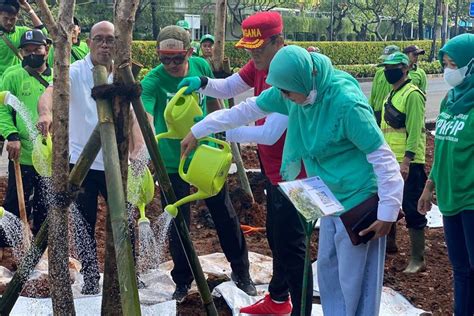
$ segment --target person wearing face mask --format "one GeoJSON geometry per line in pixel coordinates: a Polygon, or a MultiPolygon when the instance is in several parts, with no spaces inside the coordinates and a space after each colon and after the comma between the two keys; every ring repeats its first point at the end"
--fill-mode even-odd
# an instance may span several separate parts
{"type": "MultiPolygon", "coordinates": [[[[253,315],[264,314],[283,314],[300,315],[303,274],[306,243],[304,231],[296,210],[292,203],[288,201],[278,188],[278,182],[284,181],[279,172],[281,166],[283,151],[288,123],[288,117],[279,113],[271,113],[266,117],[255,121],[255,126],[243,126],[226,132],[226,140],[243,143],[250,142],[257,143],[258,155],[262,172],[267,177],[266,186],[266,233],[273,259],[273,275],[269,285],[269,293],[260,301],[252,305],[241,308],[239,312],[253,315]]],[[[242,24],[243,37],[235,46],[246,50],[251,58],[240,71],[224,79],[217,79],[193,77],[184,79],[178,86],[188,86],[187,92],[198,90],[201,94],[228,99],[253,88],[254,97],[271,87],[266,81],[270,63],[278,51],[284,47],[282,16],[276,12],[259,12],[245,19],[242,24]]],[[[312,291],[308,290],[306,300],[306,314],[310,316],[312,307],[312,291]]],[[[308,288],[312,289],[313,285],[311,277],[308,281],[308,288]]],[[[298,177],[303,179],[306,175],[303,169],[298,177]]],[[[313,274],[310,266],[308,274],[313,274]]]]}
{"type": "MultiPolygon", "coordinates": [[[[32,231],[35,235],[46,216],[47,207],[44,200],[45,195],[41,184],[40,177],[32,165],[32,151],[33,145],[30,134],[31,128],[38,120],[37,104],[40,97],[45,90],[45,85],[52,82],[53,77],[51,69],[46,62],[46,58],[51,42],[40,30],[34,29],[25,32],[21,37],[19,49],[23,57],[22,66],[7,73],[1,86],[0,91],[8,91],[19,99],[22,103],[22,110],[30,120],[25,122],[25,116],[19,115],[10,105],[0,104],[0,132],[7,140],[7,149],[9,159],[8,172],[8,184],[3,207],[10,212],[18,216],[19,214],[15,174],[13,161],[19,159],[24,189],[25,201],[30,201],[30,197],[33,195],[31,202],[27,202],[27,214],[33,216],[33,227],[32,231]]],[[[6,246],[5,241],[1,237],[0,246],[6,246]]]]}
{"type": "Polygon", "coordinates": [[[454,301],[454,315],[459,316],[474,315],[474,170],[473,166],[474,156],[474,34],[461,34],[448,41],[439,51],[439,59],[442,63],[444,70],[444,80],[452,87],[441,103],[440,113],[436,122],[436,128],[433,166],[421,197],[418,203],[418,209],[423,215],[430,210],[432,197],[435,190],[439,209],[443,216],[443,223],[448,254],[453,269],[454,301]]]}
{"type": "Polygon", "coordinates": [[[399,51],[388,56],[379,66],[383,66],[386,79],[392,85],[392,89],[383,103],[381,129],[385,139],[394,153],[400,165],[400,171],[405,182],[403,200],[403,209],[410,238],[411,246],[410,262],[404,271],[406,273],[415,273],[426,270],[424,257],[425,241],[424,230],[427,223],[426,217],[417,211],[417,202],[423,190],[427,177],[424,169],[425,164],[426,137],[424,124],[425,118],[425,106],[426,98],[423,92],[408,79],[409,65],[409,57],[399,51]]]}
{"type": "MultiPolygon", "coordinates": [[[[73,17],[73,21],[74,27],[72,31],[72,39],[71,54],[71,58],[70,62],[71,64],[75,62],[84,58],[89,52],[89,48],[86,42],[80,40],[81,29],[79,21],[76,17],[73,17]]],[[[54,47],[52,46],[49,53],[48,59],[48,63],[52,66],[54,62],[54,47]]]]}
{"type": "Polygon", "coordinates": [[[331,190],[347,212],[378,194],[379,202],[371,207],[377,210],[377,219],[368,227],[360,232],[360,236],[374,233],[370,241],[354,246],[339,216],[328,216],[321,219],[318,252],[318,281],[324,315],[332,316],[347,315],[378,315],[382,288],[385,252],[385,238],[398,215],[402,200],[403,182],[396,159],[386,143],[377,125],[371,109],[356,80],[347,73],[334,68],[329,58],[321,54],[308,52],[299,46],[289,45],[279,50],[271,61],[266,82],[273,87],[264,91],[255,99],[250,98],[228,110],[216,111],[192,127],[191,131],[181,143],[182,155],[186,156],[196,145],[197,139],[214,132],[232,129],[275,112],[288,116],[288,125],[280,172],[284,180],[294,180],[304,166],[308,176],[319,176],[331,190]]]}
{"type": "MultiPolygon", "coordinates": [[[[145,109],[150,115],[157,134],[167,131],[164,115],[165,107],[171,99],[179,90],[178,85],[183,78],[190,76],[213,76],[211,69],[207,62],[199,57],[192,57],[193,50],[191,46],[189,34],[183,27],[173,25],[163,28],[160,32],[157,39],[157,52],[161,64],[150,71],[141,82],[143,88],[142,99],[145,109]]],[[[204,200],[212,217],[223,250],[232,269],[232,277],[238,288],[250,295],[256,295],[256,289],[250,277],[247,245],[240,227],[239,220],[231,202],[227,186],[227,184],[217,195],[204,200]]],[[[181,303],[187,295],[193,280],[193,276],[178,236],[176,228],[172,226],[170,236],[169,248],[174,265],[171,275],[176,287],[172,298],[181,303]]],[[[180,162],[180,141],[175,139],[164,139],[159,141],[159,149],[163,156],[165,166],[178,199],[190,194],[190,185],[180,178],[178,171],[178,166],[180,162]]],[[[200,95],[198,99],[205,115],[221,108],[216,99],[200,95]]],[[[179,207],[188,226],[190,222],[190,204],[179,207]]],[[[162,198],[162,205],[166,206],[166,202],[162,198]]]]}

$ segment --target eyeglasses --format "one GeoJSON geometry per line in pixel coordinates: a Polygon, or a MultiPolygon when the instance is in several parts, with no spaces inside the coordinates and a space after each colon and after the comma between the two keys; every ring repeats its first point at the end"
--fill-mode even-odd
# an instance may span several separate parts
{"type": "Polygon", "coordinates": [[[290,93],[290,91],[280,88],[278,88],[282,94],[287,95],[291,94],[290,93]]]}
{"type": "Polygon", "coordinates": [[[179,65],[183,64],[186,58],[186,55],[176,55],[172,57],[162,56],[160,56],[159,59],[162,64],[169,65],[172,61],[175,65],[179,65]]]}
{"type": "Polygon", "coordinates": [[[112,46],[114,45],[116,40],[115,39],[114,37],[104,37],[106,38],[99,36],[92,38],[92,41],[96,44],[101,45],[104,43],[106,43],[107,46],[112,46]]]}

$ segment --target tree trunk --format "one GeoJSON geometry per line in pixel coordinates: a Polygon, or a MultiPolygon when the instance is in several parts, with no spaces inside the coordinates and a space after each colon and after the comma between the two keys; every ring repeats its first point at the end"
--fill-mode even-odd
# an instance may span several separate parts
{"type": "Polygon", "coordinates": [[[441,38],[441,47],[443,47],[446,42],[446,41],[448,34],[448,4],[446,3],[442,3],[441,7],[442,9],[442,19],[441,38]]]}
{"type": "Polygon", "coordinates": [[[431,50],[429,60],[431,62],[434,60],[436,52],[436,48],[437,28],[437,24],[439,8],[440,0],[435,0],[434,15],[434,17],[432,29],[432,39],[431,50]]]}
{"type": "Polygon", "coordinates": [[[215,30],[214,34],[215,38],[214,51],[212,63],[213,63],[213,68],[217,71],[221,71],[223,68],[224,53],[225,43],[225,36],[226,16],[226,12],[227,0],[217,0],[216,3],[215,23],[214,30],[215,30]]]}
{"type": "Polygon", "coordinates": [[[53,192],[55,204],[49,208],[49,227],[48,231],[49,249],[48,259],[50,290],[54,314],[62,314],[75,315],[73,297],[70,283],[68,237],[68,210],[66,198],[66,194],[69,190],[68,184],[69,168],[69,154],[68,147],[69,137],[68,133],[69,121],[69,98],[70,94],[69,71],[71,48],[72,16],[75,5],[75,0],[66,0],[60,2],[58,23],[55,22],[45,0],[39,0],[38,4],[43,14],[50,33],[53,38],[55,48],[54,69],[53,116],[52,128],[53,132],[53,171],[53,192]]]}
{"type": "Polygon", "coordinates": [[[423,40],[424,38],[424,25],[423,20],[424,4],[424,0],[420,0],[419,2],[418,13],[418,38],[419,40],[423,40]]]}
{"type": "Polygon", "coordinates": [[[455,15],[454,20],[455,26],[454,30],[454,34],[450,34],[451,36],[449,37],[453,37],[458,35],[459,29],[458,23],[459,19],[459,13],[460,5],[459,0],[456,0],[455,15]]]}
{"type": "Polygon", "coordinates": [[[157,15],[157,9],[158,3],[157,5],[157,0],[151,0],[151,5],[152,23],[152,27],[153,39],[156,40],[158,36],[159,32],[158,26],[157,15]]]}

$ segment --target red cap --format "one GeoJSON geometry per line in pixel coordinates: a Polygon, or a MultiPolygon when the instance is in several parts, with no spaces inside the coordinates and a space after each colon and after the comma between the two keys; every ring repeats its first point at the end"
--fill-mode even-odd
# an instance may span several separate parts
{"type": "Polygon", "coordinates": [[[238,48],[255,49],[261,47],[267,39],[274,35],[282,33],[283,27],[283,23],[281,15],[276,12],[260,12],[246,18],[242,23],[242,30],[243,36],[235,46],[238,48]]]}

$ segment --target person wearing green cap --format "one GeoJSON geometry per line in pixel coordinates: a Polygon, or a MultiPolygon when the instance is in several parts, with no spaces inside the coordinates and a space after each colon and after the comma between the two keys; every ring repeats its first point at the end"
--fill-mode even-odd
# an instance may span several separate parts
{"type": "Polygon", "coordinates": [[[33,140],[35,135],[31,133],[35,131],[34,126],[38,119],[37,105],[40,97],[46,89],[45,85],[52,82],[53,77],[51,68],[47,65],[46,60],[51,41],[38,29],[27,30],[22,36],[19,48],[23,59],[22,63],[24,67],[14,67],[5,77],[0,90],[9,92],[15,96],[22,102],[21,109],[14,109],[9,105],[4,104],[0,105],[0,132],[7,140],[7,148],[9,162],[8,169],[9,173],[7,190],[3,206],[7,210],[18,216],[19,214],[16,181],[13,161],[18,160],[20,164],[24,189],[25,201],[29,201],[33,195],[32,203],[27,203],[27,214],[32,213],[33,219],[33,233],[37,232],[46,217],[47,206],[45,199],[46,195],[39,175],[33,167],[32,158],[33,140]]]}
{"type": "Polygon", "coordinates": [[[461,34],[448,41],[439,51],[439,59],[442,63],[444,70],[444,79],[451,88],[441,103],[440,112],[436,124],[434,155],[434,160],[430,175],[418,204],[419,211],[424,214],[430,210],[432,197],[435,190],[440,211],[443,216],[443,223],[448,254],[453,269],[454,297],[454,315],[474,315],[474,170],[472,162],[474,161],[474,34],[461,34]]]}
{"type": "Polygon", "coordinates": [[[427,220],[425,216],[417,212],[417,202],[421,195],[426,181],[425,164],[426,137],[424,124],[425,118],[425,106],[426,98],[423,92],[408,79],[409,65],[409,57],[399,51],[390,55],[378,66],[384,66],[384,75],[393,88],[383,102],[381,129],[386,140],[400,164],[400,171],[405,182],[402,208],[405,214],[406,223],[409,233],[411,245],[410,260],[404,273],[415,273],[426,270],[424,257],[425,241],[424,230],[427,224],[427,220]]]}
{"type": "Polygon", "coordinates": [[[209,34],[206,34],[201,37],[200,42],[200,50],[202,57],[206,58],[207,59],[212,59],[213,53],[213,49],[215,41],[215,39],[213,35],[209,34]]]}
{"type": "MultiPolygon", "coordinates": [[[[381,114],[384,100],[389,93],[391,89],[390,85],[385,78],[383,68],[379,68],[376,72],[372,82],[371,92],[369,102],[374,111],[377,123],[380,127],[381,118],[381,114]]],[[[383,60],[392,53],[401,51],[399,47],[395,45],[389,45],[384,48],[382,55],[378,58],[383,60]]],[[[388,249],[387,249],[390,253],[391,248],[387,244],[388,249]]]]}
{"type": "Polygon", "coordinates": [[[266,81],[271,87],[262,92],[256,99],[250,98],[228,110],[221,110],[213,113],[192,127],[191,131],[181,143],[182,154],[186,155],[197,145],[197,139],[211,133],[238,127],[275,112],[288,116],[288,125],[280,172],[284,180],[294,180],[304,167],[308,176],[320,176],[344,207],[343,215],[377,195],[380,201],[369,208],[377,212],[377,219],[368,227],[359,232],[360,237],[370,234],[370,241],[354,246],[340,216],[328,216],[321,218],[317,260],[319,290],[324,315],[332,316],[347,315],[378,315],[382,290],[385,252],[385,237],[396,220],[400,209],[403,191],[403,182],[398,164],[375,121],[372,111],[356,80],[345,72],[335,69],[328,57],[318,53],[310,53],[300,46],[289,45],[280,49],[272,59],[266,81]]]}

